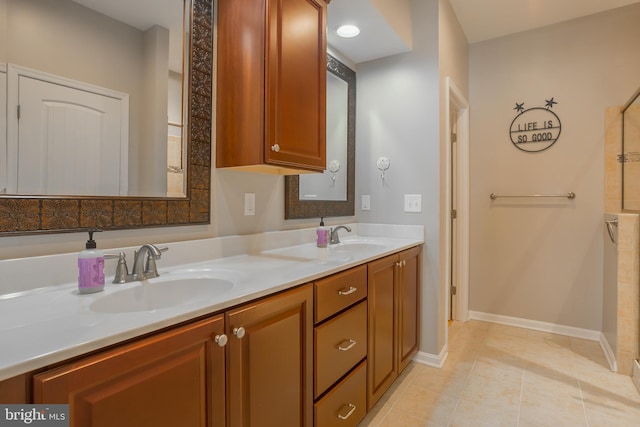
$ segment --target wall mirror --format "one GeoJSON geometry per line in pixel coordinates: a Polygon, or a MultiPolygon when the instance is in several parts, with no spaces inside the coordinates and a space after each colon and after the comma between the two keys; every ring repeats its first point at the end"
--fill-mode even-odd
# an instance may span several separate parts
{"type": "Polygon", "coordinates": [[[354,215],[355,181],[355,117],[356,73],[331,55],[327,53],[327,98],[326,102],[327,126],[327,164],[324,173],[285,177],[285,219],[292,219],[354,215]]]}
{"type": "Polygon", "coordinates": [[[209,223],[210,189],[213,40],[213,0],[207,0],[43,0],[0,0],[0,95],[5,96],[9,105],[0,124],[7,129],[0,161],[7,171],[0,185],[0,233],[17,234],[36,232],[64,232],[93,227],[112,229],[166,226],[209,223]],[[19,97],[29,94],[21,103],[43,104],[33,125],[21,129],[16,117],[25,118],[28,109],[21,105],[16,112],[11,104],[17,95],[16,86],[20,87],[19,97]],[[20,138],[31,131],[47,136],[33,142],[15,145],[16,132],[20,138]],[[63,165],[71,159],[82,158],[90,161],[73,161],[57,172],[44,157],[63,165]],[[99,95],[99,100],[66,99],[71,88],[72,96],[99,95]],[[92,180],[107,186],[87,189],[83,185],[92,180]],[[103,138],[98,145],[88,140],[89,133],[103,138]],[[103,141],[113,137],[118,141],[105,150],[103,141]],[[57,181],[51,192],[39,184],[57,181]],[[45,47],[46,53],[31,51],[31,46],[45,47]],[[23,155],[27,160],[15,164],[9,161],[23,155]],[[60,177],[71,170],[84,175],[60,177]],[[37,89],[44,85],[49,91],[44,97],[37,89]],[[21,186],[30,176],[33,180],[21,190],[21,186]],[[125,16],[127,23],[119,22],[117,16],[125,16]],[[69,131],[70,122],[78,127],[69,131]],[[115,50],[123,45],[128,51],[115,50]],[[22,169],[33,168],[24,175],[22,169]]]}

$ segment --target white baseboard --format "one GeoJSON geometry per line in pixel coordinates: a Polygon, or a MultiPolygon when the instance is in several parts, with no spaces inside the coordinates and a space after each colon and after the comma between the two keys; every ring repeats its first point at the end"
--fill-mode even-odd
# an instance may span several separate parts
{"type": "Polygon", "coordinates": [[[601,331],[597,331],[561,325],[532,320],[493,314],[474,311],[469,311],[470,320],[478,320],[518,327],[534,330],[590,340],[600,342],[601,331]]]}
{"type": "Polygon", "coordinates": [[[418,363],[432,367],[439,368],[443,367],[447,357],[448,353],[447,345],[445,344],[442,349],[438,355],[422,352],[417,352],[412,360],[418,363]]]}
{"type": "Polygon", "coordinates": [[[639,393],[640,391],[640,364],[638,360],[635,360],[633,365],[632,376],[632,380],[636,387],[639,393]]]}
{"type": "Polygon", "coordinates": [[[608,341],[603,333],[601,333],[599,342],[602,349],[612,372],[617,372],[618,370],[617,363],[617,359],[615,354],[609,344],[608,341]]]}
{"type": "Polygon", "coordinates": [[[617,373],[617,363],[615,355],[602,332],[591,330],[567,326],[538,321],[493,314],[474,311],[469,311],[469,315],[470,319],[483,321],[501,324],[557,334],[594,341],[597,341],[601,347],[612,371],[617,373]]]}

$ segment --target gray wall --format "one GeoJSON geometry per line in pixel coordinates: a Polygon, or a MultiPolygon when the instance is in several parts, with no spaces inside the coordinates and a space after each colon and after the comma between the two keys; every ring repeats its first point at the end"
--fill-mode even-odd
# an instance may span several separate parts
{"type": "Polygon", "coordinates": [[[357,90],[358,96],[356,150],[356,215],[358,222],[425,225],[425,243],[423,258],[422,317],[421,350],[433,354],[439,351],[437,331],[438,320],[439,254],[440,235],[439,224],[440,170],[439,137],[438,0],[412,0],[413,51],[407,53],[359,64],[357,71],[357,90]],[[422,213],[404,213],[404,194],[422,194],[422,213]],[[390,165],[383,183],[375,161],[382,156],[389,157],[390,165]],[[371,195],[371,211],[360,211],[360,197],[364,194],[371,195]]]}
{"type": "Polygon", "coordinates": [[[470,50],[470,92],[471,114],[470,173],[471,179],[470,310],[601,331],[602,319],[603,214],[604,210],[604,120],[606,107],[623,104],[638,87],[640,66],[640,4],[563,23],[471,45],[470,50]],[[525,108],[542,107],[551,96],[559,103],[552,108],[562,122],[562,133],[554,146],[540,153],[525,153],[515,148],[509,140],[509,126],[516,115],[515,104],[525,102],[525,108]],[[490,201],[489,193],[563,193],[569,191],[576,192],[576,199],[490,201]]]}

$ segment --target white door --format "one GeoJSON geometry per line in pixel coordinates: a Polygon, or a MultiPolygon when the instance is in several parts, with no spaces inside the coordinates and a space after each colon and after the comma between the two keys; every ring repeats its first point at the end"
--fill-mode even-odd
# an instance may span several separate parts
{"type": "Polygon", "coordinates": [[[123,141],[122,100],[99,93],[73,87],[67,82],[46,81],[41,78],[20,74],[13,77],[9,68],[10,94],[13,83],[17,88],[17,104],[16,108],[17,132],[10,132],[8,156],[9,168],[8,185],[10,193],[21,194],[74,195],[127,195],[128,141],[123,141]]]}

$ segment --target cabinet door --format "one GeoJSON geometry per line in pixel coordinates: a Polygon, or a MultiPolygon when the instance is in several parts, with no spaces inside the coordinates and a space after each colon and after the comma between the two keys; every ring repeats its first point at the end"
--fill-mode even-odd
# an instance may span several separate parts
{"type": "Polygon", "coordinates": [[[85,427],[194,426],[224,426],[225,419],[224,368],[224,349],[215,342],[215,336],[224,332],[224,316],[217,317],[182,327],[109,350],[45,372],[34,376],[34,403],[70,404],[71,426],[85,427]]]}
{"type": "Polygon", "coordinates": [[[228,414],[230,427],[243,426],[259,427],[264,426],[311,426],[313,412],[312,380],[313,294],[312,285],[306,285],[295,289],[231,311],[227,313],[228,347],[228,414]]]}
{"type": "Polygon", "coordinates": [[[326,0],[267,0],[267,21],[266,118],[265,160],[267,163],[321,171],[326,168],[326,9],[326,0]]]}
{"type": "Polygon", "coordinates": [[[368,263],[368,305],[369,309],[368,318],[369,333],[368,342],[368,386],[367,401],[368,409],[371,409],[396,378],[398,374],[397,369],[396,306],[397,302],[396,293],[396,271],[398,259],[397,254],[368,263]]]}
{"type": "Polygon", "coordinates": [[[399,285],[397,289],[398,293],[398,349],[399,353],[398,358],[399,367],[398,374],[406,367],[417,350],[419,342],[419,326],[418,328],[420,297],[419,299],[420,269],[420,264],[419,259],[421,252],[421,247],[416,247],[400,253],[399,260],[400,266],[398,270],[399,285]]]}

